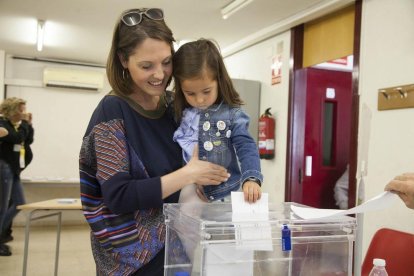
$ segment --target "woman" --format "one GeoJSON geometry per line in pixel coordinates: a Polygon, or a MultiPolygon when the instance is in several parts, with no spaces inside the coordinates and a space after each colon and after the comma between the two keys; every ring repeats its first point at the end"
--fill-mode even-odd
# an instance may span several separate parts
{"type": "Polygon", "coordinates": [[[166,89],[172,75],[173,35],[165,23],[162,9],[135,9],[124,12],[115,27],[112,44],[107,63],[107,76],[113,90],[101,100],[93,114],[83,140],[80,156],[81,198],[85,216],[92,230],[91,241],[98,275],[163,275],[165,229],[162,207],[163,203],[177,202],[180,189],[193,183],[201,185],[213,184],[217,185],[226,180],[229,176],[223,167],[197,159],[198,153],[194,152],[194,157],[184,168],[179,145],[173,142],[172,138],[177,125],[174,120],[171,104],[172,95],[166,89]]]}
{"type": "Polygon", "coordinates": [[[32,153],[30,149],[30,145],[33,141],[33,137],[34,131],[31,125],[31,114],[26,112],[26,101],[19,98],[12,97],[4,100],[0,107],[0,113],[4,116],[0,118],[0,127],[3,127],[7,133],[4,137],[0,138],[0,217],[0,228],[1,232],[0,239],[0,256],[11,256],[10,248],[4,244],[14,238],[11,235],[11,227],[13,219],[18,214],[17,206],[25,203],[23,190],[20,179],[20,173],[30,162],[32,158],[32,153]]]}

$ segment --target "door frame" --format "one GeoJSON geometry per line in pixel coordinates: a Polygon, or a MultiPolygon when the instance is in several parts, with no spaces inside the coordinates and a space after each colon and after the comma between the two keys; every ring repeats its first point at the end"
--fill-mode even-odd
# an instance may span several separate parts
{"type": "MultiPolygon", "coordinates": [[[[295,80],[295,72],[302,68],[303,60],[304,25],[302,24],[291,29],[290,72],[288,110],[287,147],[286,160],[285,197],[285,201],[290,201],[295,192],[293,183],[301,183],[304,170],[304,164],[303,160],[304,156],[304,135],[305,117],[303,113],[305,104],[304,95],[300,95],[300,93],[296,93],[295,80]]],[[[348,207],[351,208],[356,205],[356,194],[358,151],[359,102],[359,72],[360,50],[361,23],[362,7],[362,0],[356,0],[354,4],[355,6],[355,18],[354,33],[352,83],[352,100],[349,162],[349,178],[348,207]]]]}

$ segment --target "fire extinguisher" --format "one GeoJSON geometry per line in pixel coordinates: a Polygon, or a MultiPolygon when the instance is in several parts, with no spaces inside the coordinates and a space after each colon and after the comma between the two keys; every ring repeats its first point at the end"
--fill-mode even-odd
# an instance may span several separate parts
{"type": "Polygon", "coordinates": [[[267,108],[264,114],[261,115],[259,119],[259,154],[261,159],[273,159],[275,154],[275,120],[270,111],[271,108],[267,108]]]}

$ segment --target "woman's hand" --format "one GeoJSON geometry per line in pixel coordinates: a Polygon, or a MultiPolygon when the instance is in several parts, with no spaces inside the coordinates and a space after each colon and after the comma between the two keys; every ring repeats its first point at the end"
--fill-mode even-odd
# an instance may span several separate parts
{"type": "Polygon", "coordinates": [[[261,198],[261,188],[259,184],[253,181],[245,181],[242,188],[244,193],[244,200],[250,203],[254,203],[261,198]]]}
{"type": "Polygon", "coordinates": [[[414,173],[406,173],[396,177],[386,185],[385,190],[393,192],[397,194],[405,204],[408,208],[414,209],[414,173]]]}
{"type": "Polygon", "coordinates": [[[206,161],[202,161],[198,159],[198,147],[196,146],[194,150],[193,155],[191,159],[185,167],[186,170],[190,175],[194,183],[200,185],[218,185],[223,182],[227,181],[230,176],[227,172],[227,170],[223,167],[206,161]]]}
{"type": "MultiPolygon", "coordinates": [[[[223,182],[227,180],[230,176],[225,168],[221,166],[209,162],[198,160],[198,148],[195,148],[192,159],[183,167],[173,172],[168,174],[161,177],[162,198],[165,198],[181,189],[187,185],[193,184],[204,185],[218,185],[223,182]]],[[[199,195],[202,200],[203,198],[199,195]]]]}
{"type": "Polygon", "coordinates": [[[0,137],[3,137],[8,135],[8,130],[6,128],[2,127],[0,127],[0,137]]]}

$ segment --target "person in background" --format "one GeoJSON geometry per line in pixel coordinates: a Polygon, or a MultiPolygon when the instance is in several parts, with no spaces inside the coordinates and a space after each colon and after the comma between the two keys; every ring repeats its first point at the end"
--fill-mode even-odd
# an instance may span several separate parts
{"type": "Polygon", "coordinates": [[[340,209],[348,209],[348,200],[349,180],[349,164],[348,164],[344,172],[338,180],[336,181],[334,189],[334,196],[336,203],[336,204],[339,208],[340,209]]]}
{"type": "Polygon", "coordinates": [[[0,119],[0,127],[5,129],[7,133],[4,137],[0,138],[0,182],[1,186],[0,226],[1,231],[0,238],[0,256],[11,256],[10,248],[4,244],[14,239],[10,232],[14,217],[18,214],[17,206],[25,203],[24,195],[22,185],[20,179],[20,173],[30,162],[33,156],[30,147],[33,141],[34,131],[32,124],[32,117],[30,113],[26,113],[26,101],[19,98],[13,97],[4,100],[0,107],[0,112],[2,116],[0,119]]]}
{"type": "Polygon", "coordinates": [[[398,195],[408,208],[414,209],[414,173],[404,173],[404,174],[396,176],[395,178],[388,183],[385,187],[385,191],[388,191],[396,193],[398,195]]]}
{"type": "Polygon", "coordinates": [[[98,275],[164,275],[164,259],[165,227],[162,209],[164,203],[177,203],[181,188],[194,183],[205,185],[218,184],[227,180],[229,176],[225,168],[209,162],[198,160],[196,151],[191,160],[184,166],[179,145],[172,140],[173,134],[177,127],[172,110],[172,93],[166,90],[172,75],[173,34],[164,21],[163,10],[156,8],[142,8],[125,11],[116,24],[107,64],[107,76],[113,90],[102,99],[93,113],[86,131],[81,148],[79,162],[81,189],[81,200],[85,217],[91,228],[91,245],[98,275]]]}
{"type": "MultiPolygon", "coordinates": [[[[215,163],[227,168],[231,176],[227,181],[218,185],[198,187],[188,186],[184,189],[192,189],[192,193],[210,201],[222,200],[229,197],[231,191],[237,191],[242,186],[246,202],[253,203],[260,199],[262,178],[259,155],[256,143],[248,131],[249,117],[240,107],[243,103],[234,87],[228,74],[219,50],[212,41],[204,39],[199,40],[182,45],[173,57],[173,73],[175,84],[175,111],[177,119],[181,121],[180,126],[174,134],[174,141],[178,142],[183,149],[184,161],[189,162],[195,147],[199,149],[199,158],[215,163]]],[[[185,195],[191,200],[191,196],[185,195]]]]}
{"type": "MultiPolygon", "coordinates": [[[[8,188],[10,185],[8,183],[4,184],[2,183],[3,177],[4,174],[8,172],[8,168],[3,161],[0,160],[0,200],[1,198],[0,205],[0,231],[2,228],[4,213],[6,212],[8,205],[8,199],[9,197],[8,192],[8,188]]],[[[10,248],[6,245],[5,245],[3,241],[0,241],[0,256],[9,256],[11,255],[10,248]]],[[[0,138],[4,137],[8,134],[8,132],[6,128],[0,127],[0,138]]],[[[1,143],[1,139],[0,139],[0,143],[1,143]]]]}

